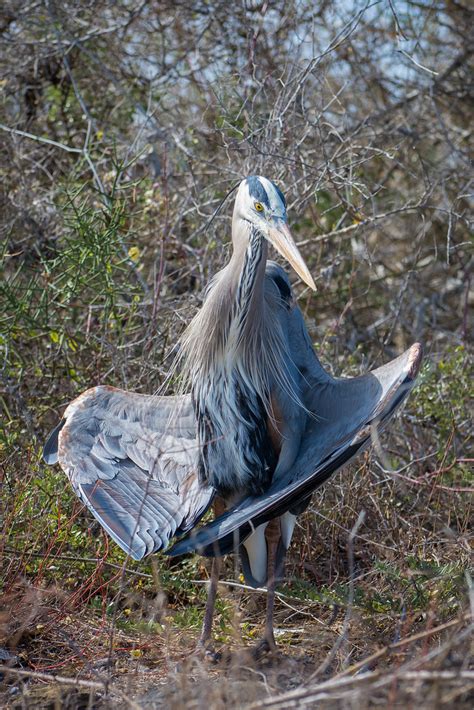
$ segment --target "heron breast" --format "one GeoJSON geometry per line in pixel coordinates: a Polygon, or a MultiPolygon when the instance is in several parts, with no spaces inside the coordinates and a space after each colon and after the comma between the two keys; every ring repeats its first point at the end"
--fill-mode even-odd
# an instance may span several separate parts
{"type": "Polygon", "coordinates": [[[226,388],[226,393],[221,392],[218,397],[211,395],[205,401],[196,399],[196,408],[200,445],[200,455],[199,472],[202,481],[213,486],[223,498],[235,497],[236,494],[249,495],[258,495],[264,492],[271,482],[278,459],[281,443],[278,415],[276,412],[269,417],[261,397],[253,390],[237,380],[231,388],[226,388]]]}

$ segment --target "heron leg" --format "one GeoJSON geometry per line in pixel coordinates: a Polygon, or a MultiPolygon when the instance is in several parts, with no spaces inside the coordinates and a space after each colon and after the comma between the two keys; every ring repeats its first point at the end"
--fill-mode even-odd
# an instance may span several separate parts
{"type": "Polygon", "coordinates": [[[277,646],[274,635],[273,623],[277,569],[276,568],[278,546],[281,534],[280,527],[280,519],[275,519],[270,522],[266,528],[265,535],[267,542],[267,600],[265,626],[263,638],[258,644],[256,648],[257,655],[265,651],[276,652],[277,646]]]}
{"type": "MultiPolygon", "coordinates": [[[[196,650],[199,651],[206,650],[206,645],[211,636],[215,604],[221,566],[221,557],[214,557],[212,561],[209,586],[202,629],[196,650]]],[[[225,506],[224,501],[218,497],[214,500],[213,509],[215,517],[221,515],[225,510],[225,506]]]]}
{"type": "Polygon", "coordinates": [[[217,592],[221,562],[221,558],[217,557],[212,559],[210,579],[206,604],[203,624],[200,637],[197,648],[204,648],[211,636],[212,627],[215,603],[217,592]]]}

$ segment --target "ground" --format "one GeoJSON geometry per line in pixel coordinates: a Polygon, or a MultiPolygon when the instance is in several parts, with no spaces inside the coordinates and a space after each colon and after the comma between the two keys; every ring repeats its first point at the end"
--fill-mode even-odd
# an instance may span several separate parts
{"type": "MultiPolygon", "coordinates": [[[[421,708],[471,707],[474,670],[469,660],[470,628],[469,614],[460,610],[441,623],[433,605],[429,611],[414,614],[368,613],[357,604],[352,607],[292,597],[291,584],[285,584],[277,602],[276,627],[279,652],[256,658],[253,650],[262,630],[264,594],[236,586],[220,585],[225,604],[217,620],[212,656],[193,653],[198,629],[185,627],[184,619],[164,602],[161,591],[156,595],[145,594],[153,607],[164,612],[160,622],[144,621],[127,595],[121,612],[109,611],[114,602],[107,600],[101,611],[85,607],[80,598],[53,587],[36,588],[23,582],[17,584],[5,598],[1,617],[4,649],[2,706],[18,708],[110,708],[118,706],[136,708],[304,707],[370,707],[391,703],[400,708],[414,702],[421,708]]],[[[191,602],[195,613],[203,612],[200,596],[191,602]]]]}

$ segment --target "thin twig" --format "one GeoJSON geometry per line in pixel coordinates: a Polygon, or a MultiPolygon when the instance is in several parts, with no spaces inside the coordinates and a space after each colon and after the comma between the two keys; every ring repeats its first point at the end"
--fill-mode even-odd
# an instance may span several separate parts
{"type": "MultiPolygon", "coordinates": [[[[35,671],[27,671],[14,668],[4,665],[0,665],[0,673],[5,674],[5,676],[14,675],[20,678],[24,677],[47,682],[48,683],[54,682],[63,685],[69,685],[75,687],[81,687],[93,690],[103,691],[104,693],[109,694],[106,681],[102,683],[83,679],[73,678],[35,671]]],[[[133,710],[143,710],[141,706],[136,703],[119,689],[113,687],[113,694],[117,695],[123,701],[133,710]]]]}
{"type": "Polygon", "coordinates": [[[2,673],[6,676],[11,675],[45,681],[49,683],[53,682],[70,685],[77,687],[83,687],[95,690],[105,691],[105,681],[104,683],[82,679],[67,677],[35,671],[29,671],[12,668],[6,665],[0,665],[0,673],[2,673]]]}
{"type": "Polygon", "coordinates": [[[57,147],[65,151],[71,153],[80,154],[84,153],[82,149],[72,147],[45,137],[35,135],[31,133],[18,129],[12,128],[0,122],[0,129],[10,133],[16,135],[28,138],[37,142],[43,143],[57,147]]]}

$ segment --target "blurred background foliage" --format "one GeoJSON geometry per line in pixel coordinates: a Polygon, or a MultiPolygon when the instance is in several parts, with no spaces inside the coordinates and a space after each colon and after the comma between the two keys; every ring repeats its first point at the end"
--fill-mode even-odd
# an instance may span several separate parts
{"type": "MultiPolygon", "coordinates": [[[[166,377],[179,334],[199,307],[203,287],[229,256],[231,204],[226,202],[209,228],[206,224],[230,189],[247,174],[264,174],[279,184],[288,199],[290,224],[319,289],[315,296],[294,284],[321,361],[335,374],[356,374],[391,358],[417,339],[424,343],[426,358],[419,385],[382,446],[316,494],[312,508],[302,520],[288,566],[291,594],[322,605],[343,604],[348,595],[347,537],[361,509],[367,511],[355,560],[360,580],[354,602],[393,625],[400,614],[433,613],[438,621],[460,612],[466,605],[472,451],[469,394],[472,390],[472,172],[472,7],[467,0],[350,2],[292,0],[228,2],[219,1],[24,2],[7,0],[0,10],[0,271],[0,471],[2,490],[4,592],[23,579],[38,586],[55,583],[68,593],[69,606],[94,603],[105,608],[117,590],[117,567],[125,558],[77,503],[62,473],[41,463],[41,446],[68,401],[86,388],[100,382],[143,392],[157,392],[166,377]]],[[[204,564],[197,558],[181,568],[162,558],[157,567],[177,624],[198,629],[200,614],[190,620],[188,606],[203,593],[192,581],[203,575],[204,564]]],[[[159,619],[128,597],[136,587],[143,599],[156,588],[156,574],[149,565],[128,565],[145,576],[127,577],[120,608],[124,625],[159,619]]],[[[229,619],[229,603],[223,602],[220,612],[229,619]]]]}

